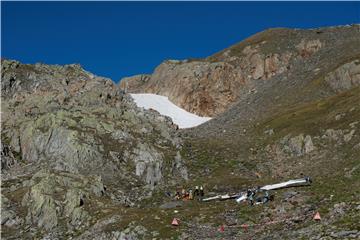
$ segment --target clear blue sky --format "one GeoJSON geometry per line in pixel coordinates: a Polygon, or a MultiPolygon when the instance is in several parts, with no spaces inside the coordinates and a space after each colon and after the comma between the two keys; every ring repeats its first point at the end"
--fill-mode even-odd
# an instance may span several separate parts
{"type": "Polygon", "coordinates": [[[165,59],[183,59],[191,57],[206,57],[235,43],[255,33],[271,27],[312,28],[323,26],[340,25],[355,23],[360,23],[360,2],[1,2],[2,48],[2,57],[18,60],[25,63],[32,63],[41,62],[51,64],[60,64],[79,63],[87,70],[101,76],[105,76],[117,81],[122,77],[142,73],[151,73],[155,67],[165,59]]]}

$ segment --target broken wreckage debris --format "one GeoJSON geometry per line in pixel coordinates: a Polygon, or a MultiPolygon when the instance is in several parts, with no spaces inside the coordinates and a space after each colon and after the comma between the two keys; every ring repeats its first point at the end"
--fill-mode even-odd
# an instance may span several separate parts
{"type": "Polygon", "coordinates": [[[276,184],[266,185],[262,187],[258,187],[250,188],[237,194],[231,194],[219,195],[202,199],[203,202],[206,202],[214,200],[221,200],[236,199],[237,202],[240,203],[244,201],[249,201],[251,205],[256,204],[254,205],[263,204],[271,200],[273,196],[269,196],[269,191],[284,188],[303,186],[311,185],[312,181],[309,176],[304,178],[298,179],[297,179],[279,183],[276,184]],[[262,196],[255,198],[257,194],[262,193],[262,196]]]}
{"type": "MultiPolygon", "coordinates": [[[[214,200],[220,200],[235,199],[239,203],[248,200],[251,205],[264,204],[271,200],[272,200],[273,196],[269,195],[269,191],[279,189],[285,188],[302,186],[306,186],[311,185],[312,181],[309,176],[304,178],[297,179],[270,185],[266,185],[262,187],[256,187],[250,188],[237,194],[229,194],[213,196],[214,197],[203,198],[204,194],[204,190],[201,185],[200,190],[197,185],[194,192],[192,192],[192,189],[188,190],[182,189],[181,192],[178,190],[175,195],[175,199],[177,200],[181,199],[186,200],[193,200],[194,196],[199,196],[198,200],[204,202],[208,202],[214,200]],[[257,197],[255,196],[261,192],[261,196],[257,197]]],[[[175,226],[179,226],[179,218],[174,218],[171,225],[175,226]]],[[[250,225],[245,224],[241,225],[245,232],[250,225]]],[[[313,219],[319,220],[321,218],[318,212],[313,219]]],[[[221,225],[218,231],[220,232],[224,232],[224,225],[221,225]]],[[[275,221],[270,223],[276,223],[275,221]]]]}

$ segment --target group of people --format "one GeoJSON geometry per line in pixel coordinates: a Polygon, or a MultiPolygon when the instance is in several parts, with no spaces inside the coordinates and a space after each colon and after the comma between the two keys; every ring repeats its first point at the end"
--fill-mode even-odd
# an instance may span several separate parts
{"type": "Polygon", "coordinates": [[[191,200],[196,199],[201,200],[204,196],[204,190],[203,186],[195,186],[195,188],[194,190],[192,189],[185,190],[183,187],[180,192],[178,189],[175,194],[175,199],[178,200],[191,200]]]}

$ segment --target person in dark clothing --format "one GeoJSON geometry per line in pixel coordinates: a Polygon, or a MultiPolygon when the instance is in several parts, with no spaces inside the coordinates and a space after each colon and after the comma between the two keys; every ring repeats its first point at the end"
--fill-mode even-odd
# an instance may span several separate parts
{"type": "Polygon", "coordinates": [[[176,191],[175,198],[175,200],[179,200],[181,197],[181,195],[179,191],[176,191]]]}
{"type": "Polygon", "coordinates": [[[195,186],[194,195],[194,197],[199,196],[199,190],[198,186],[195,186]]]}
{"type": "Polygon", "coordinates": [[[204,190],[203,186],[200,186],[200,196],[201,198],[204,197],[204,190]]]}

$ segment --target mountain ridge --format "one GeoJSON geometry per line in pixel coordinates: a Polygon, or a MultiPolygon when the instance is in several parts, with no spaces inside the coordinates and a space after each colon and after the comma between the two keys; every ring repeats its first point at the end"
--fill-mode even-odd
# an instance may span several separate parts
{"type": "Polygon", "coordinates": [[[248,38],[243,41],[204,59],[178,61],[174,60],[165,61],[157,67],[152,75],[140,75],[125,78],[120,81],[121,88],[133,93],[152,93],[167,96],[173,102],[186,110],[201,116],[214,116],[225,111],[239,98],[241,90],[254,91],[257,84],[282,74],[286,75],[289,68],[295,65],[306,65],[309,60],[314,59],[332,49],[346,51],[350,59],[352,52],[346,46],[356,46],[359,38],[359,25],[352,26],[325,28],[311,30],[273,29],[263,31],[248,38]]]}

